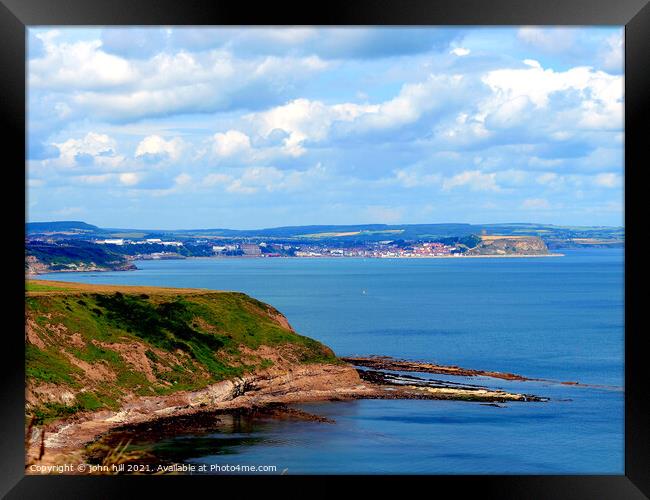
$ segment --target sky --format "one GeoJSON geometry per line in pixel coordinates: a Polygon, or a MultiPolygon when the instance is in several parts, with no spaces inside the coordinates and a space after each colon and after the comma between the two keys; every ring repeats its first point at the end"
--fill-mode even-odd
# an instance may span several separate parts
{"type": "Polygon", "coordinates": [[[175,229],[182,228],[225,228],[246,229],[308,224],[415,223],[467,222],[472,223],[531,222],[565,225],[623,225],[624,133],[623,27],[518,27],[334,28],[310,27],[168,27],[136,28],[32,27],[28,28],[27,166],[27,217],[29,221],[80,220],[103,227],[175,229]]]}

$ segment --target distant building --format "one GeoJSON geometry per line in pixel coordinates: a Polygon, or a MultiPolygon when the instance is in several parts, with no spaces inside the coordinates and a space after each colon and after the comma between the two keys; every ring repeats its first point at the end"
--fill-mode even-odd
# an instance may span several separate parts
{"type": "Polygon", "coordinates": [[[148,238],[150,239],[146,239],[145,242],[151,244],[159,244],[163,241],[159,238],[148,238]]]}
{"type": "Polygon", "coordinates": [[[255,244],[242,244],[241,247],[245,255],[249,255],[253,256],[257,255],[261,255],[261,251],[259,246],[255,244]]]}
{"type": "Polygon", "coordinates": [[[106,244],[121,245],[119,246],[124,245],[124,239],[107,239],[103,240],[98,240],[94,243],[101,244],[106,244]]]}

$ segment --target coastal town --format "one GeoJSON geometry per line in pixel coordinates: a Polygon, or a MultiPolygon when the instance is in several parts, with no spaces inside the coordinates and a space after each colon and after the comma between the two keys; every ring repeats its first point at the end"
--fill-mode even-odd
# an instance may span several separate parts
{"type": "Polygon", "coordinates": [[[378,243],[361,246],[352,246],[340,248],[330,248],[326,246],[310,245],[302,245],[296,253],[296,257],[353,257],[376,258],[406,258],[462,255],[460,249],[456,246],[433,242],[427,242],[415,243],[405,246],[397,244],[391,241],[382,241],[378,243]]]}
{"type": "Polygon", "coordinates": [[[458,224],[446,224],[390,226],[378,225],[344,226],[303,226],[250,230],[207,229],[201,230],[161,230],[105,229],[78,221],[57,221],[48,223],[27,223],[25,241],[26,250],[25,271],[31,275],[53,272],[125,270],[137,269],[137,261],[197,258],[345,258],[392,259],[487,257],[548,257],[561,256],[557,249],[595,246],[611,248],[624,245],[624,231],[620,228],[566,228],[550,226],[510,225],[475,226],[458,224]]]}
{"type": "Polygon", "coordinates": [[[406,244],[390,240],[342,246],[332,246],[321,242],[317,243],[294,244],[259,242],[232,242],[216,244],[206,239],[201,239],[189,242],[177,241],[165,241],[160,238],[134,239],[112,238],[93,240],[94,244],[120,247],[127,246],[146,246],[157,245],[169,248],[165,251],[155,252],[145,252],[137,256],[147,255],[151,258],[162,258],[180,255],[177,250],[188,245],[192,247],[200,246],[209,247],[214,256],[280,257],[284,256],[301,257],[353,257],[376,258],[405,258],[461,255],[460,247],[436,242],[418,242],[406,244]]]}

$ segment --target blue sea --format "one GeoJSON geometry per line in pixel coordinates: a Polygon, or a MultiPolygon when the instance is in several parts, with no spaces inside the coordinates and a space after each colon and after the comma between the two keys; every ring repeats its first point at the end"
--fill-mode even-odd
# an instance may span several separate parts
{"type": "Polygon", "coordinates": [[[623,474],[624,468],[624,255],[622,249],[564,250],[564,257],[542,258],[428,259],[328,259],[248,258],[139,261],[137,271],[127,272],[49,274],[42,278],[92,283],[204,288],[241,291],[271,304],[285,314],[295,329],[332,347],[338,355],[385,355],[479,369],[512,372],[531,377],[588,384],[599,387],[580,387],[538,382],[512,382],[489,379],[458,380],[548,397],[551,401],[540,403],[512,403],[498,407],[469,402],[406,400],[371,400],[298,405],[303,410],[335,420],[327,423],[258,418],[205,436],[178,436],[152,446],[182,450],[181,460],[196,464],[241,465],[273,465],[289,474],[351,473],[420,474],[623,474]]]}

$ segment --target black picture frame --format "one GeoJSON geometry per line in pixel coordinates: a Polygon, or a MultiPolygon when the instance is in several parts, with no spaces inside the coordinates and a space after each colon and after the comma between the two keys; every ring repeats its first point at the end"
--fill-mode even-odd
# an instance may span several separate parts
{"type": "MultiPolygon", "coordinates": [[[[626,228],[625,271],[626,296],[625,313],[625,474],[605,476],[540,475],[486,476],[410,476],[370,477],[366,484],[381,487],[388,482],[403,481],[432,482],[428,487],[451,489],[455,495],[474,494],[481,497],[516,498],[631,498],[650,496],[650,412],[645,384],[650,378],[650,372],[641,309],[645,295],[641,286],[643,261],[640,238],[644,230],[635,228],[635,217],[642,221],[641,189],[646,188],[641,179],[647,140],[644,123],[650,108],[650,6],[647,0],[405,0],[331,0],[325,3],[280,4],[269,2],[251,4],[221,0],[10,0],[0,0],[0,129],[7,140],[3,157],[4,175],[8,176],[4,195],[5,269],[6,295],[3,324],[0,447],[0,494],[9,498],[107,498],[132,496],[143,487],[150,493],[161,487],[169,494],[194,494],[197,480],[203,486],[214,478],[172,477],[118,477],[24,476],[24,339],[20,332],[24,325],[23,306],[25,221],[18,208],[25,196],[25,112],[25,61],[26,26],[44,25],[476,25],[625,25],[625,224],[626,228]]],[[[284,479],[277,477],[219,477],[221,487],[228,481],[247,488],[269,482],[281,489],[289,487],[280,481],[325,481],[331,486],[333,479],[303,476],[284,479]]]]}

